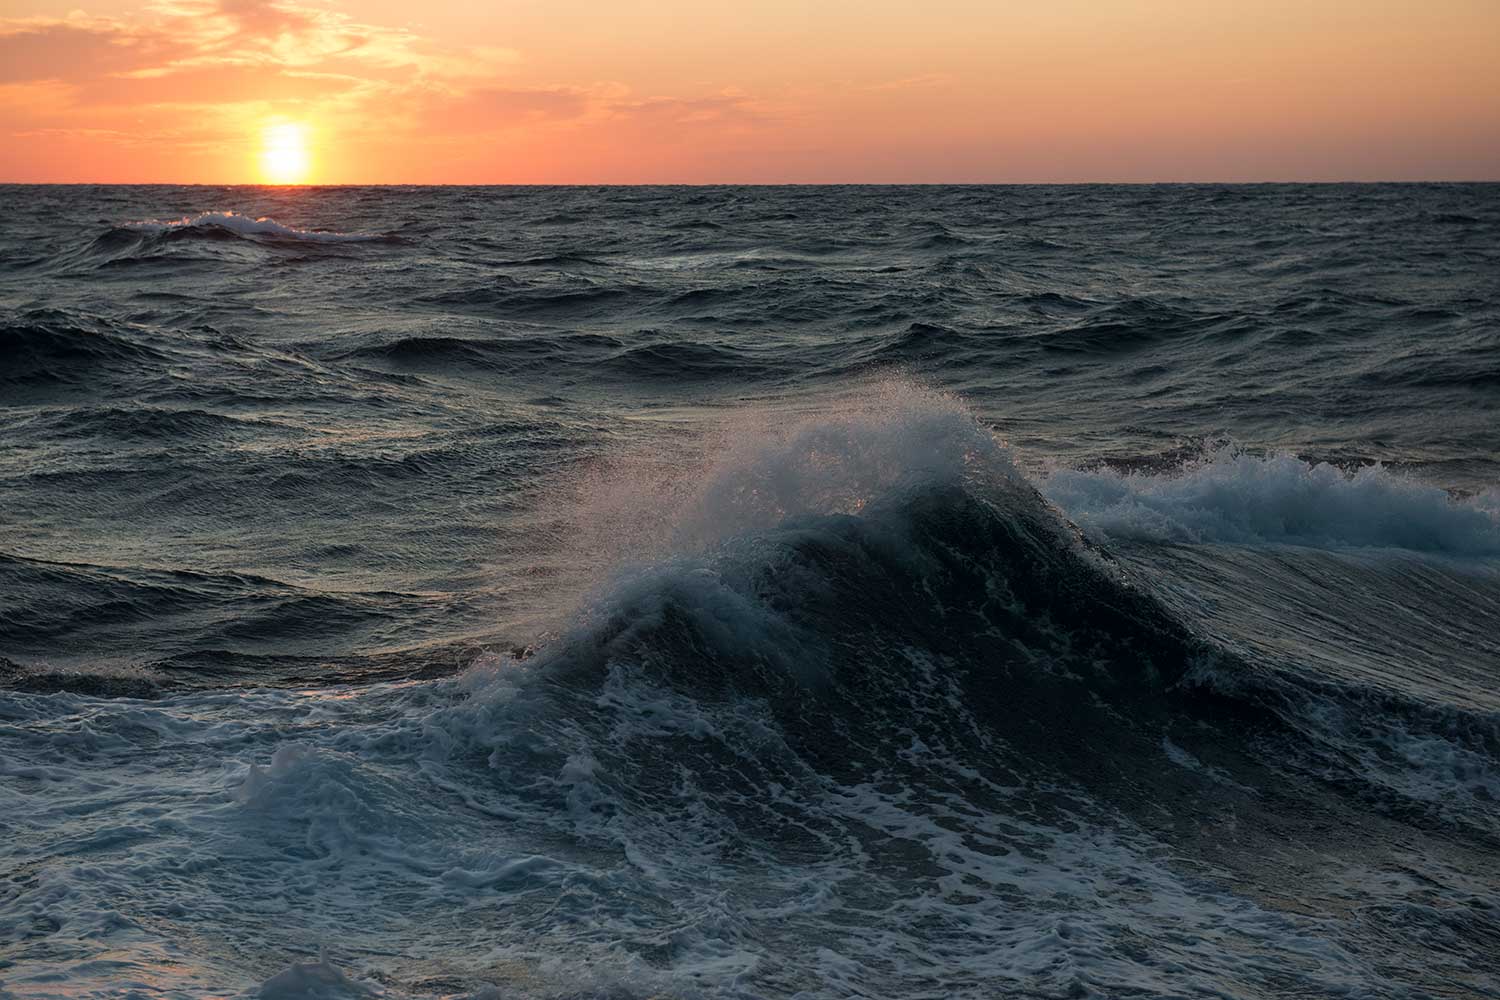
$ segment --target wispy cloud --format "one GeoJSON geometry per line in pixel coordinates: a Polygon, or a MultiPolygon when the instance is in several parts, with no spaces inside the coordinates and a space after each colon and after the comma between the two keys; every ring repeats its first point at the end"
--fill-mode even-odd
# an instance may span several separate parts
{"type": "Polygon", "coordinates": [[[732,92],[695,98],[655,97],[637,100],[620,100],[609,103],[608,109],[613,115],[681,126],[716,124],[752,125],[771,119],[771,115],[765,108],[747,95],[732,92]]]}
{"type": "Polygon", "coordinates": [[[886,91],[924,90],[953,86],[957,79],[950,74],[923,74],[873,83],[865,86],[866,90],[879,92],[886,91]]]}
{"type": "Polygon", "coordinates": [[[649,134],[753,127],[765,114],[748,96],[733,92],[683,96],[636,96],[622,83],[555,84],[515,82],[522,54],[489,38],[474,46],[443,45],[408,28],[366,23],[334,7],[296,0],[160,0],[133,16],[0,19],[0,133],[31,140],[62,136],[99,142],[178,141],[205,148],[274,115],[316,119],[322,127],[351,135],[417,134],[432,142],[529,130],[618,129],[623,122],[649,134]]]}

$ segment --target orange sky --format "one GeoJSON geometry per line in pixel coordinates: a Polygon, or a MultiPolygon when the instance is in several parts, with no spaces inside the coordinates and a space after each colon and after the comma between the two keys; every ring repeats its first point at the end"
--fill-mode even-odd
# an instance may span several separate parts
{"type": "Polygon", "coordinates": [[[1500,0],[928,0],[766,0],[741,4],[575,0],[99,0],[80,10],[74,0],[0,0],[0,181],[437,183],[842,182],[1500,179],[1500,0]]]}

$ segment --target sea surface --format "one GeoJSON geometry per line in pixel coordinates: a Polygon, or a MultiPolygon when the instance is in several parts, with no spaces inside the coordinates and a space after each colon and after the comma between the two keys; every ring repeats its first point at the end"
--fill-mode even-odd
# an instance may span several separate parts
{"type": "Polygon", "coordinates": [[[0,997],[618,998],[1500,998],[1500,185],[510,188],[0,187],[0,997]]]}

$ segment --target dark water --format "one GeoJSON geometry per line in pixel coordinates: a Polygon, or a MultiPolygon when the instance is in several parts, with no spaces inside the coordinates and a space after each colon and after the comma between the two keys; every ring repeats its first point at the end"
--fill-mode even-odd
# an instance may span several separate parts
{"type": "Polygon", "coordinates": [[[0,996],[779,997],[1496,997],[1500,984],[1500,185],[1383,185],[1234,187],[297,189],[0,187],[0,996]]]}

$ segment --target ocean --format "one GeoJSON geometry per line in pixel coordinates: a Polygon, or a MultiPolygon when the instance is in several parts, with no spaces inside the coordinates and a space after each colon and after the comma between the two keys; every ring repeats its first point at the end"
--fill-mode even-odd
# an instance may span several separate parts
{"type": "Polygon", "coordinates": [[[1500,997],[1500,184],[1213,186],[517,188],[0,187],[0,997],[440,998],[1500,997]]]}

